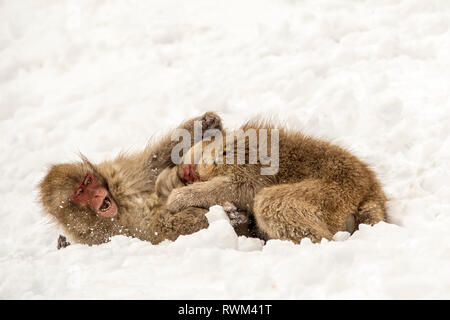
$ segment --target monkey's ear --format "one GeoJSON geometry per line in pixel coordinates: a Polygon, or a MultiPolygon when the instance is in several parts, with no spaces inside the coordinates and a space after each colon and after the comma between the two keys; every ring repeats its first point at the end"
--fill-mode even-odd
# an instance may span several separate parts
{"type": "Polygon", "coordinates": [[[108,181],[107,177],[106,179],[107,174],[102,174],[105,172],[99,168],[94,164],[88,160],[86,156],[85,156],[80,152],[79,151],[79,156],[82,162],[85,169],[84,171],[85,173],[88,171],[94,174],[94,175],[103,185],[108,187],[109,186],[108,181]]]}
{"type": "Polygon", "coordinates": [[[79,151],[78,155],[83,163],[88,166],[91,167],[93,167],[92,163],[91,163],[85,155],[80,152],[79,151]]]}
{"type": "Polygon", "coordinates": [[[95,165],[89,161],[87,157],[80,152],[79,151],[79,156],[83,164],[86,168],[87,169],[91,171],[95,175],[103,178],[103,177],[98,171],[95,165]]]}

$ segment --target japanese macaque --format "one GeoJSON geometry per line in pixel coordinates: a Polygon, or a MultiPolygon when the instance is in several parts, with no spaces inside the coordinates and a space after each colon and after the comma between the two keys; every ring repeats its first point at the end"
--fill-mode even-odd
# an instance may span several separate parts
{"type": "Polygon", "coordinates": [[[162,192],[168,195],[167,207],[173,214],[188,207],[198,207],[207,208],[216,204],[222,205],[231,202],[240,210],[252,212],[260,236],[265,239],[275,239],[290,240],[297,243],[307,236],[314,242],[319,242],[322,238],[331,239],[336,232],[341,231],[353,232],[360,223],[372,225],[387,219],[385,204],[386,198],[374,173],[367,165],[343,149],[327,142],[314,139],[297,132],[281,129],[277,129],[270,125],[256,121],[247,123],[238,131],[215,139],[201,141],[185,156],[184,163],[169,172],[188,186],[162,192]],[[273,163],[268,167],[268,155],[272,156],[273,163]],[[259,154],[260,158],[252,162],[252,157],[259,154]],[[239,163],[239,153],[246,160],[239,163]],[[194,152],[199,146],[203,152],[194,152]]]}
{"type": "MultiPolygon", "coordinates": [[[[170,134],[157,143],[148,146],[144,151],[131,155],[121,154],[116,159],[95,165],[82,156],[82,162],[53,165],[40,184],[40,200],[46,213],[54,217],[65,230],[72,241],[92,245],[107,242],[111,236],[118,235],[132,236],[156,244],[166,239],[174,240],[180,235],[193,233],[209,225],[204,214],[209,210],[202,208],[183,208],[175,215],[170,214],[166,208],[164,199],[155,195],[155,184],[158,174],[165,169],[175,166],[171,160],[172,147],[178,143],[171,140],[170,134]]],[[[179,127],[193,134],[195,121],[201,121],[202,133],[209,129],[222,129],[221,119],[216,113],[208,112],[202,116],[186,122],[179,127]]],[[[58,239],[58,248],[68,246],[65,236],[58,239]]],[[[162,176],[160,186],[162,188],[164,180],[162,176]]],[[[172,183],[171,188],[181,186],[172,183]]]]}

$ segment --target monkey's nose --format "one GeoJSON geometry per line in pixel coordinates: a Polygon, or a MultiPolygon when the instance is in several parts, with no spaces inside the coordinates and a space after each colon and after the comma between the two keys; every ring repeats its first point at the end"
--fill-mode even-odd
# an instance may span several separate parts
{"type": "Polygon", "coordinates": [[[101,198],[103,199],[107,195],[105,190],[101,188],[94,190],[94,195],[92,195],[96,198],[101,198]]]}

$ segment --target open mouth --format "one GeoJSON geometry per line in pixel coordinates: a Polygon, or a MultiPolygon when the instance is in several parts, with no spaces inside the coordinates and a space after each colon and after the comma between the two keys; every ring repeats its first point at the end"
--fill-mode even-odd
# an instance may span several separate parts
{"type": "Polygon", "coordinates": [[[108,211],[111,207],[112,203],[110,198],[107,196],[106,196],[103,201],[102,204],[99,209],[100,211],[104,212],[108,211]]]}
{"type": "Polygon", "coordinates": [[[118,208],[115,202],[108,193],[103,199],[99,207],[95,210],[98,215],[106,218],[110,218],[114,217],[117,213],[118,212],[118,208]]]}

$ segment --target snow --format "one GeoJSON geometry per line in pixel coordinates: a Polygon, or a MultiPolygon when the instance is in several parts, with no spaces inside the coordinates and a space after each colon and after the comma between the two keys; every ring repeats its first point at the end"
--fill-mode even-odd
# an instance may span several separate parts
{"type": "Polygon", "coordinates": [[[288,1],[250,0],[211,1],[207,0],[101,1],[0,1],[0,273],[0,299],[73,298],[237,298],[241,299],[360,298],[450,298],[450,89],[450,2],[446,0],[288,1]],[[46,218],[37,200],[37,186],[50,164],[75,160],[79,150],[95,162],[114,157],[121,150],[141,150],[150,137],[157,137],[183,120],[210,110],[219,111],[227,127],[235,127],[256,114],[275,118],[288,126],[342,145],[370,164],[381,179],[390,200],[388,204],[391,223],[381,223],[373,227],[363,226],[355,234],[338,233],[335,240],[314,244],[305,239],[300,245],[274,239],[263,246],[260,241],[236,236],[220,207],[211,208],[209,229],[157,245],[117,235],[109,244],[91,247],[75,244],[63,250],[55,250],[60,229],[46,218]]]}

